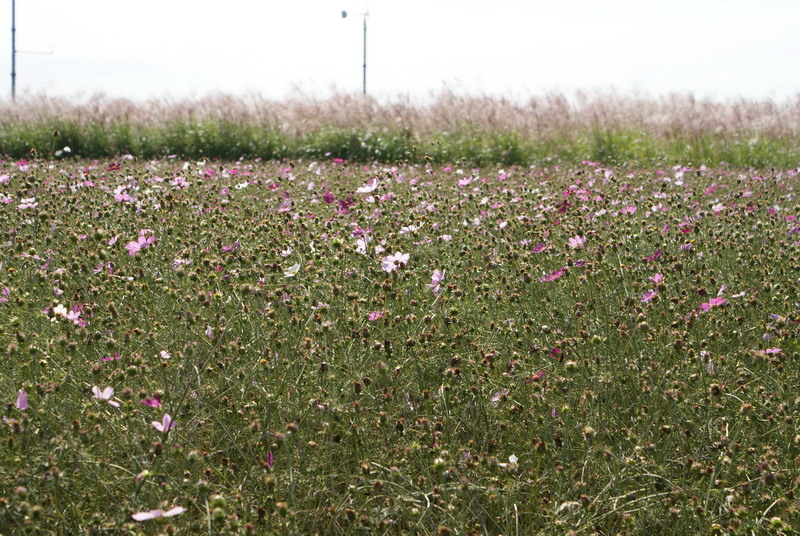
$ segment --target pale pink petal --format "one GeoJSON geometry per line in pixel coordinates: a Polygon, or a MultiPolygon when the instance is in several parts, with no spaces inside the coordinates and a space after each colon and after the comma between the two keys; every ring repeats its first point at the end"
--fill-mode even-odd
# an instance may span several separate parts
{"type": "Polygon", "coordinates": [[[186,508],[179,506],[177,506],[163,513],[163,517],[171,517],[179,515],[185,512],[186,508]]]}
{"type": "Polygon", "coordinates": [[[16,404],[17,409],[25,411],[29,407],[27,395],[25,391],[21,389],[18,393],[16,404]]]}
{"type": "Polygon", "coordinates": [[[155,519],[163,516],[164,512],[161,510],[152,510],[145,512],[139,512],[131,515],[132,519],[136,521],[143,521],[155,519]]]}

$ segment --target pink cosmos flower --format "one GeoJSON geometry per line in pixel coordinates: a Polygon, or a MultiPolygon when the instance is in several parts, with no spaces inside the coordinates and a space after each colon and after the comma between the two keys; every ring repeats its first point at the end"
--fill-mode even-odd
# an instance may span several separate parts
{"type": "Polygon", "coordinates": [[[649,302],[654,297],[658,294],[657,290],[652,290],[642,295],[642,296],[640,300],[645,303],[649,302]]]}
{"type": "Polygon", "coordinates": [[[137,240],[128,242],[125,247],[128,251],[130,256],[134,255],[140,251],[150,246],[155,241],[155,237],[151,234],[148,236],[145,231],[140,231],[140,234],[137,240]]]}
{"type": "Polygon", "coordinates": [[[560,269],[553,272],[540,278],[539,281],[542,282],[551,282],[556,280],[562,277],[567,271],[567,267],[565,266],[560,269]]]}
{"type": "Polygon", "coordinates": [[[185,189],[189,187],[189,182],[184,178],[179,176],[169,183],[171,185],[175,187],[173,188],[177,190],[180,189],[185,189]]]}
{"type": "Polygon", "coordinates": [[[780,348],[767,348],[769,349],[765,349],[764,352],[766,354],[778,354],[782,352],[782,349],[780,348]]]}
{"type": "Polygon", "coordinates": [[[531,378],[527,380],[530,383],[537,380],[541,378],[546,374],[543,370],[539,370],[538,372],[534,374],[531,378]]]}
{"type": "Polygon", "coordinates": [[[377,177],[372,177],[368,182],[368,183],[362,186],[357,189],[357,193],[370,193],[374,191],[378,186],[378,181],[377,177]]]}
{"type": "Polygon", "coordinates": [[[569,238],[568,245],[570,249],[583,249],[585,245],[586,239],[587,238],[577,235],[573,237],[569,238]]]}
{"type": "Polygon", "coordinates": [[[10,289],[8,287],[4,287],[0,292],[0,302],[7,302],[9,297],[11,293],[10,289]]]}
{"type": "Polygon", "coordinates": [[[185,266],[190,264],[194,261],[191,259],[187,259],[175,258],[177,259],[173,260],[172,267],[177,270],[180,266],[185,266]]]}
{"type": "Polygon", "coordinates": [[[165,413],[163,417],[161,422],[155,421],[151,422],[152,425],[157,431],[165,433],[174,428],[176,425],[171,416],[165,413]]]}
{"type": "Polygon", "coordinates": [[[377,311],[377,310],[370,313],[368,319],[372,322],[376,321],[383,317],[384,315],[383,311],[377,311]]]}
{"type": "Polygon", "coordinates": [[[176,506],[169,510],[165,511],[159,509],[155,510],[151,510],[144,512],[138,512],[131,515],[131,518],[136,521],[145,521],[163,517],[166,518],[176,516],[185,512],[187,508],[176,506]]]}
{"type": "Polygon", "coordinates": [[[27,395],[24,389],[19,389],[16,404],[16,409],[23,411],[29,408],[27,395]]]}
{"type": "Polygon", "coordinates": [[[155,395],[151,398],[147,398],[141,401],[141,403],[149,407],[158,408],[162,406],[162,404],[159,396],[155,395]]]}
{"type": "Polygon", "coordinates": [[[111,400],[115,390],[111,387],[107,387],[101,391],[97,386],[93,386],[92,391],[95,398],[105,401],[112,406],[117,408],[121,405],[118,402],[111,400]]]}
{"type": "Polygon", "coordinates": [[[647,256],[647,261],[651,262],[656,260],[657,259],[661,256],[661,249],[657,248],[653,255],[648,257],[647,256]]]}
{"type": "Polygon", "coordinates": [[[122,359],[119,353],[115,351],[113,355],[103,357],[101,361],[110,361],[122,359]]]}
{"type": "Polygon", "coordinates": [[[727,303],[727,299],[716,297],[718,298],[713,298],[709,300],[709,302],[702,303],[700,306],[700,310],[704,312],[708,311],[714,307],[723,305],[727,303]]]}
{"type": "Polygon", "coordinates": [[[229,245],[223,246],[221,248],[224,253],[227,253],[232,251],[236,251],[240,249],[241,249],[241,245],[239,241],[237,239],[235,242],[229,245]]]}
{"type": "Polygon", "coordinates": [[[663,280],[663,274],[659,273],[657,273],[647,279],[649,279],[652,283],[658,284],[662,282],[663,280]]]}
{"type": "Polygon", "coordinates": [[[66,318],[71,321],[78,326],[83,327],[87,325],[86,321],[80,318],[82,312],[82,308],[81,304],[75,304],[70,310],[67,314],[66,318]]]}
{"type": "Polygon", "coordinates": [[[536,244],[532,251],[534,253],[539,253],[547,248],[545,244],[540,242],[536,244]]]}
{"type": "Polygon", "coordinates": [[[492,403],[497,404],[501,399],[509,394],[509,390],[507,389],[502,389],[501,391],[494,393],[490,400],[492,403]]]}
{"type": "Polygon", "coordinates": [[[434,294],[438,294],[440,290],[440,286],[445,276],[446,271],[437,269],[433,273],[431,283],[425,285],[430,288],[434,294]]]}
{"type": "Polygon", "coordinates": [[[34,208],[38,206],[38,201],[37,203],[35,197],[30,198],[21,199],[17,209],[24,210],[30,208],[34,208]]]}
{"type": "Polygon", "coordinates": [[[382,269],[388,273],[394,272],[397,268],[401,265],[405,266],[411,255],[397,252],[393,255],[386,256],[382,260],[382,269]]]}

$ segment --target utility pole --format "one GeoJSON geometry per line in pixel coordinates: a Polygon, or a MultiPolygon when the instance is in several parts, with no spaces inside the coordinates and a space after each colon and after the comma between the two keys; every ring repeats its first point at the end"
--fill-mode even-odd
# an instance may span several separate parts
{"type": "Polygon", "coordinates": [[[11,49],[12,53],[11,64],[11,96],[12,100],[15,100],[16,94],[16,57],[17,53],[23,53],[41,55],[52,55],[53,51],[54,45],[48,45],[49,51],[47,52],[36,50],[20,50],[16,49],[16,36],[15,13],[15,0],[12,0],[11,29],[11,49]]]}
{"type": "Polygon", "coordinates": [[[11,50],[12,48],[11,73],[11,96],[12,100],[15,100],[16,78],[16,72],[15,68],[16,58],[15,33],[16,32],[15,25],[15,0],[12,0],[12,25],[11,29],[12,43],[11,50]]]}
{"type": "Polygon", "coordinates": [[[367,55],[367,17],[368,13],[363,14],[363,63],[362,86],[362,91],[363,95],[367,95],[366,82],[366,75],[367,65],[366,61],[367,55]]]}
{"type": "MultiPolygon", "coordinates": [[[[363,17],[363,51],[362,74],[362,94],[365,95],[367,94],[366,84],[367,60],[367,18],[370,12],[366,11],[360,15],[363,17]]],[[[347,11],[341,11],[342,18],[346,18],[348,15],[347,11]]]]}

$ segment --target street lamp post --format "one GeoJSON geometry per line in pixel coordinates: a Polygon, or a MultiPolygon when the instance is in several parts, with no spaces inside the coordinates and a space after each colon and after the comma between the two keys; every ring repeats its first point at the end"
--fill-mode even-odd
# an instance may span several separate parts
{"type": "MultiPolygon", "coordinates": [[[[362,91],[363,95],[367,95],[366,84],[367,58],[367,18],[369,14],[367,11],[361,14],[363,21],[363,51],[362,74],[362,91]]],[[[347,11],[342,11],[342,18],[346,18],[348,15],[347,11]]]]}

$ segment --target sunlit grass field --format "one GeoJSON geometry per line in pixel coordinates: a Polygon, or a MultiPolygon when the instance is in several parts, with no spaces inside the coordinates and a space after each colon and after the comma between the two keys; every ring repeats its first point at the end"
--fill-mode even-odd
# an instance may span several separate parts
{"type": "Polygon", "coordinates": [[[0,534],[792,534],[800,525],[796,494],[800,485],[800,231],[797,169],[692,165],[611,166],[594,161],[509,166],[444,164],[412,154],[399,164],[355,163],[333,155],[287,160],[201,160],[178,157],[74,159],[58,139],[59,160],[8,158],[0,164],[0,339],[4,435],[0,459],[0,534]]]}

